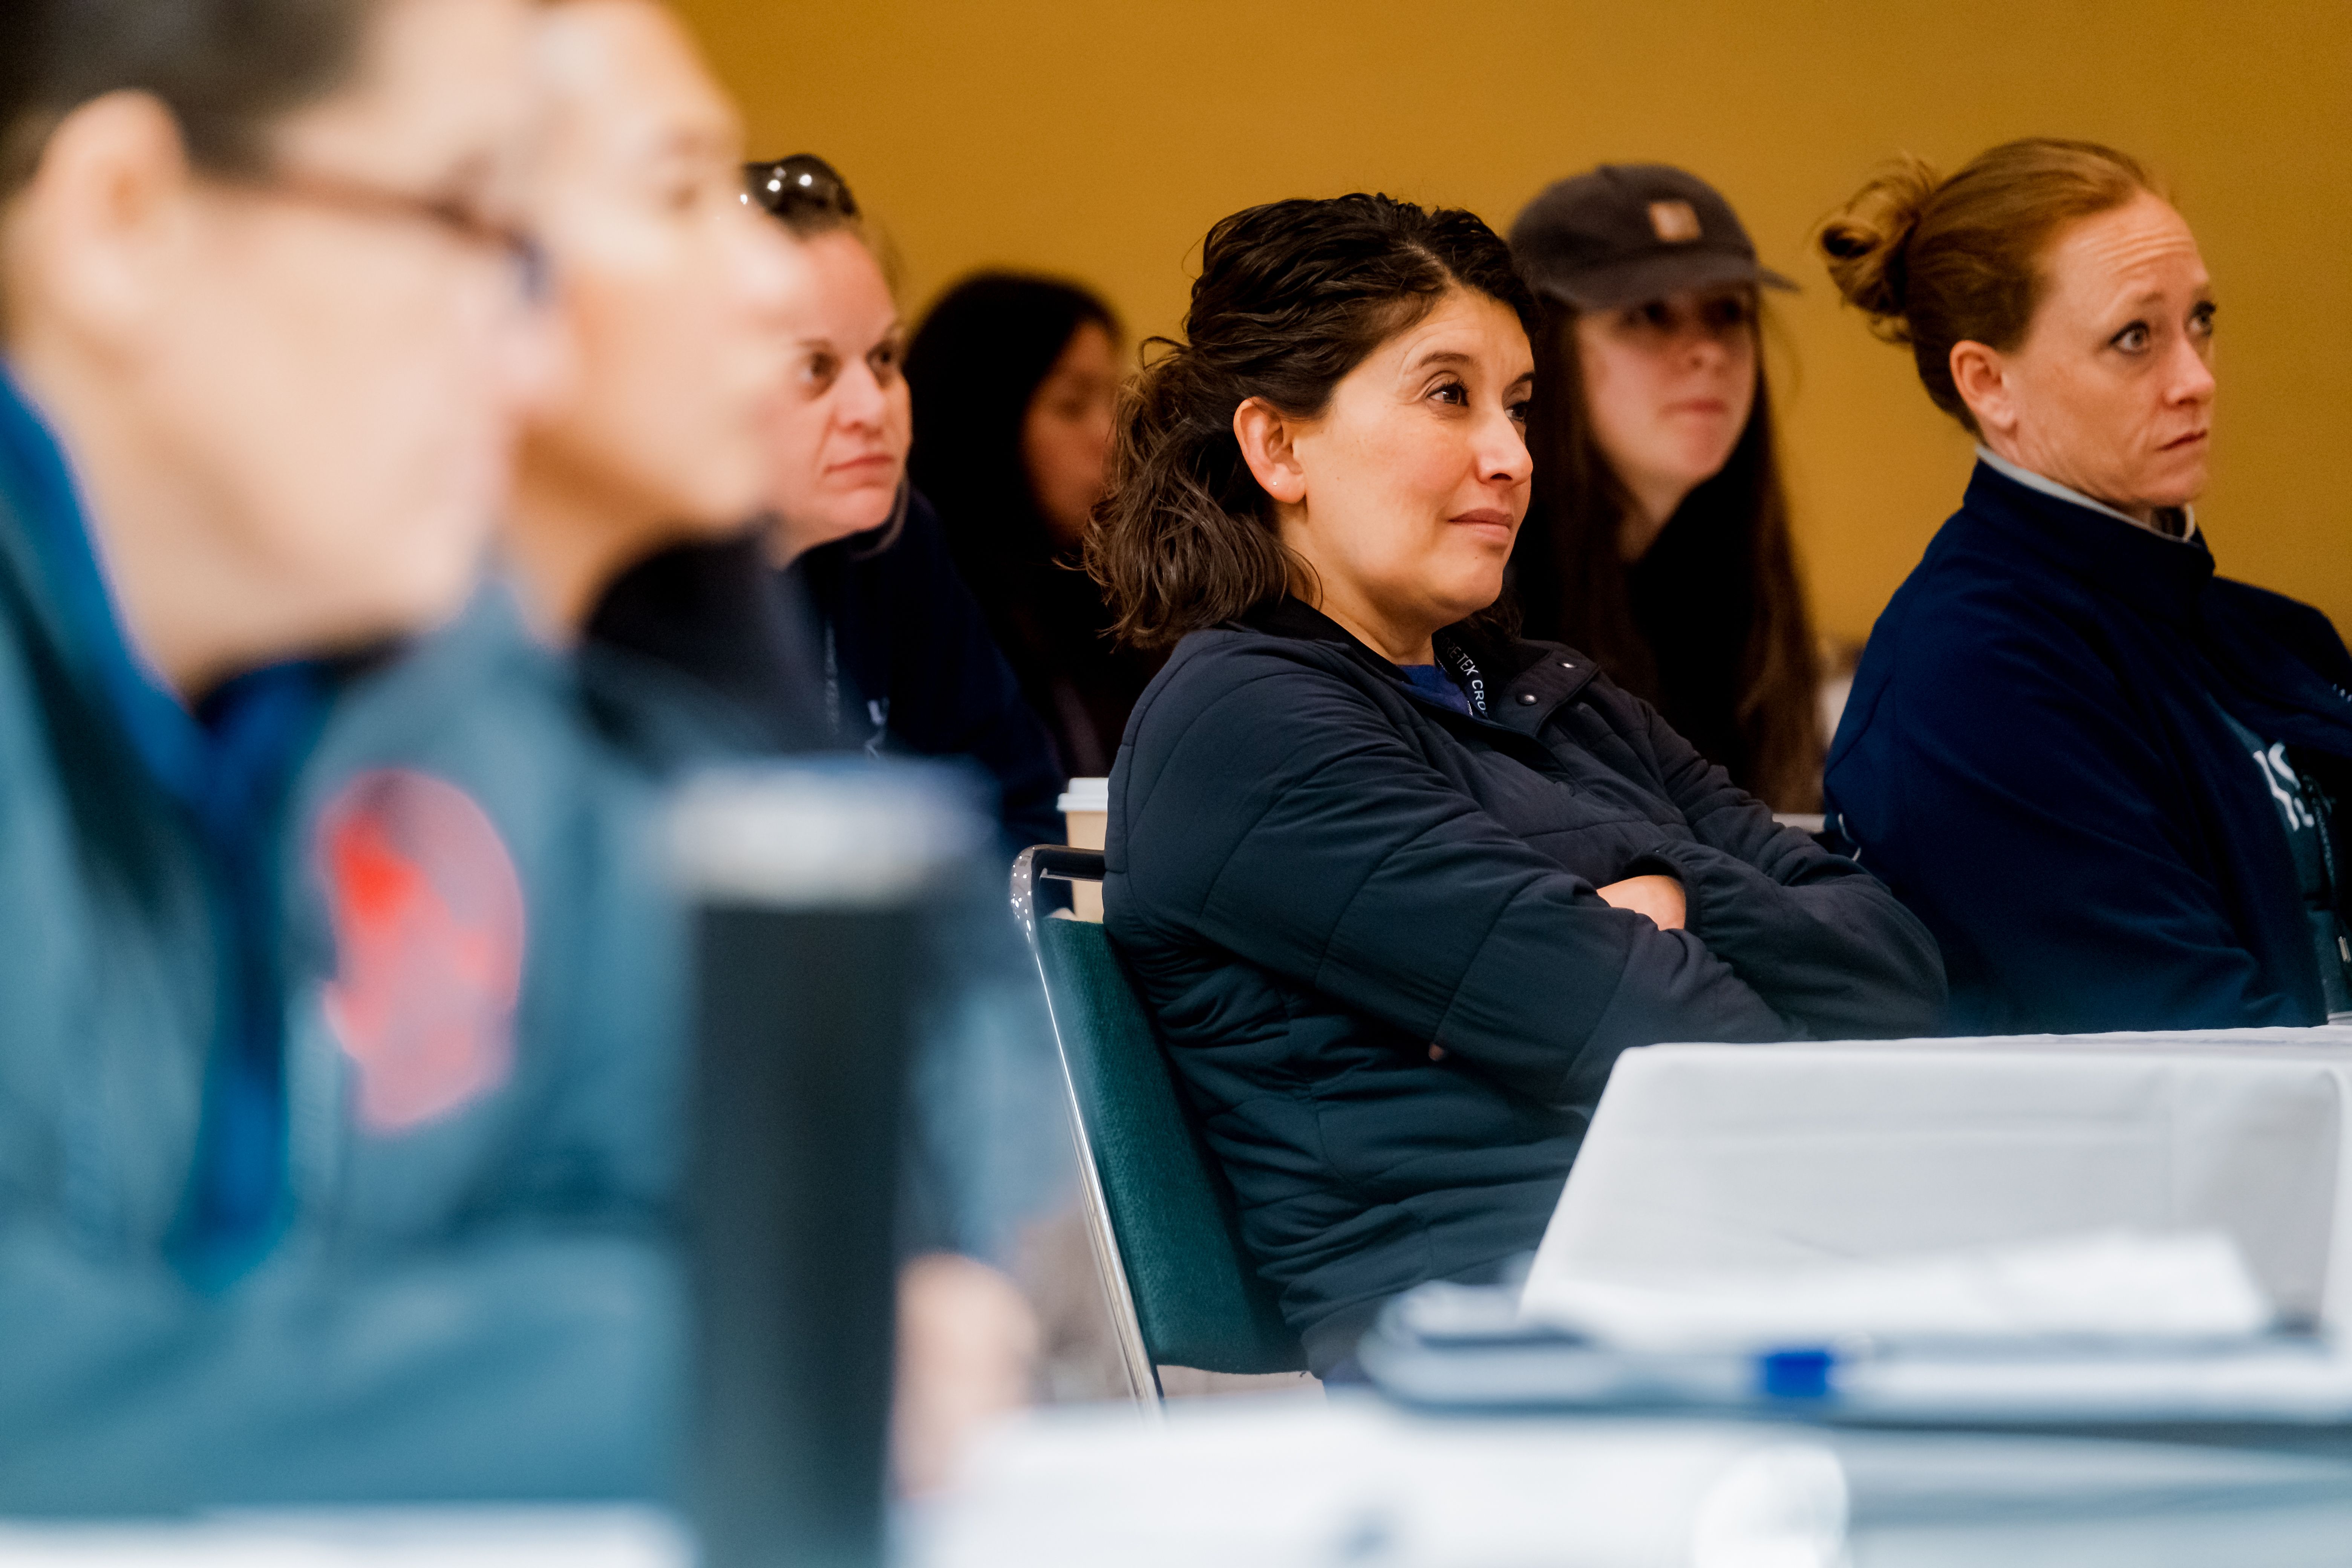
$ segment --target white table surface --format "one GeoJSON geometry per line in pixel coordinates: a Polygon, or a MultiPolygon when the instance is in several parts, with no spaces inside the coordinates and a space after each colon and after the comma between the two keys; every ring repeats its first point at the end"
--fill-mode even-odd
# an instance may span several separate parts
{"type": "Polygon", "coordinates": [[[688,1533],[673,1517],[652,1508],[616,1507],[336,1509],[225,1512],[184,1520],[51,1521],[0,1519],[0,1563],[9,1568],[693,1568],[694,1553],[688,1533]]]}
{"type": "Polygon", "coordinates": [[[1616,1067],[1538,1257],[1538,1274],[1752,1268],[1939,1251],[2121,1227],[2157,1231],[2218,1229],[2235,1238],[2252,1270],[2284,1311],[2352,1325],[2352,1162],[2342,1158],[2352,1092],[2352,1026],[2323,1028],[1757,1046],[1673,1045],[1628,1051],[1616,1067]]]}
{"type": "Polygon", "coordinates": [[[971,1464],[964,1489],[930,1508],[908,1535],[906,1568],[2306,1568],[2344,1561],[2352,1540],[2352,1468],[2338,1461],[2214,1448],[1956,1434],[1836,1432],[1801,1426],[1603,1417],[1415,1417],[1336,1390],[1331,1398],[1179,1401],[1159,1425],[1114,1409],[1045,1411],[1004,1428],[971,1464]]]}
{"type": "MultiPolygon", "coordinates": [[[[1145,1422],[1131,1406],[1061,1407],[1022,1417],[985,1440],[961,1489],[901,1518],[897,1568],[2078,1568],[2117,1563],[2138,1568],[2307,1568],[2344,1561],[2352,1537],[2352,1468],[2339,1461],[2214,1448],[1626,1418],[1454,1418],[1405,1415],[1361,1394],[1178,1401],[1165,1423],[1145,1422]]],[[[47,1523],[0,1519],[0,1563],[11,1568],[695,1568],[691,1542],[677,1520],[652,1509],[471,1509],[241,1512],[179,1521],[47,1523]]]]}

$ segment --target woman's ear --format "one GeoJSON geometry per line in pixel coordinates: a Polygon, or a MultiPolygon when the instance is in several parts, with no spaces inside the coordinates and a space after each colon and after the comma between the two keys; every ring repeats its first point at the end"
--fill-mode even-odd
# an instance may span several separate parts
{"type": "Polygon", "coordinates": [[[2019,417],[2006,359],[2000,353],[1979,342],[1963,341],[1954,344],[1949,354],[1949,369],[1956,388],[1981,431],[2006,438],[2013,435],[2019,417]]]}
{"type": "Polygon", "coordinates": [[[1243,458],[1257,482],[1278,505],[1299,505],[1306,498],[1306,478],[1295,447],[1292,422],[1263,398],[1252,397],[1243,402],[1234,411],[1233,426],[1243,458]]]}
{"type": "Polygon", "coordinates": [[[45,315],[120,345],[146,336],[157,311],[169,308],[167,279],[178,258],[184,195],[191,177],[177,124],[167,107],[147,93],[125,90],[102,95],[74,109],[50,132],[30,182],[16,199],[8,280],[11,291],[38,297],[45,315]]]}

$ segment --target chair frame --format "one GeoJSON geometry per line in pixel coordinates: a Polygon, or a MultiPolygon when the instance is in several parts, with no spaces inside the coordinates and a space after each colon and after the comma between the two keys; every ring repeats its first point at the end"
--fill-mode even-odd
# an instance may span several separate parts
{"type": "Polygon", "coordinates": [[[1067,1115],[1081,1182],[1087,1227],[1100,1285],[1132,1398],[1150,1420],[1163,1418],[1164,1390],[1144,1334],[1089,1135],[1053,989],[1047,982],[1037,929],[1036,882],[1043,879],[1100,881],[1105,872],[1102,851],[1055,846],[1037,846],[1023,850],[1013,865],[1010,900],[1036,967],[1061,1067],[1067,1115]]]}

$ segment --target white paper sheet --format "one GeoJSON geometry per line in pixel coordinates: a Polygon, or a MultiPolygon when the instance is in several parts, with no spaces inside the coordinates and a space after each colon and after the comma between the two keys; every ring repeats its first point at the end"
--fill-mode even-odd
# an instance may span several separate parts
{"type": "Polygon", "coordinates": [[[2027,1341],[2069,1338],[2217,1342],[2247,1339],[2271,1328],[2275,1313],[2249,1275],[2231,1239],[2215,1232],[2160,1237],[2119,1230],[1943,1253],[1769,1270],[1671,1270],[1633,1277],[1549,1272],[1529,1278],[1521,1299],[1524,1313],[1633,1350],[1763,1352],[1857,1341],[2027,1341]]]}
{"type": "Polygon", "coordinates": [[[1754,1047],[1668,1046],[1630,1051],[1618,1062],[1530,1277],[1778,1269],[1991,1246],[2120,1228],[2155,1234],[2212,1231],[2231,1237],[2263,1292],[2288,1316],[2352,1322],[2352,1163],[2341,1160],[2346,1100],[2352,1096],[2352,1029],[2326,1029],[1754,1047]]]}

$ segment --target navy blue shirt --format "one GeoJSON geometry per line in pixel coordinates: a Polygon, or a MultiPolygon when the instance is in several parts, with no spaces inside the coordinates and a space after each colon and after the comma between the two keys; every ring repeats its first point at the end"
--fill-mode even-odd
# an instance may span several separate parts
{"type": "Polygon", "coordinates": [[[1471,716],[1473,710],[1469,699],[1460,687],[1437,664],[1398,666],[1398,672],[1407,684],[1465,716],[1471,716]]]}
{"type": "Polygon", "coordinates": [[[756,534],[677,545],[636,564],[608,589],[588,624],[593,642],[691,675],[730,710],[705,720],[749,725],[746,741],[760,749],[897,752],[971,761],[993,780],[1007,838],[1015,847],[1062,841],[1065,830],[1056,803],[1066,782],[1044,724],[1024,701],[1019,683],[947,552],[937,516],[919,493],[911,493],[902,523],[813,549],[780,574],[766,564],[765,546],[756,534]]]}

